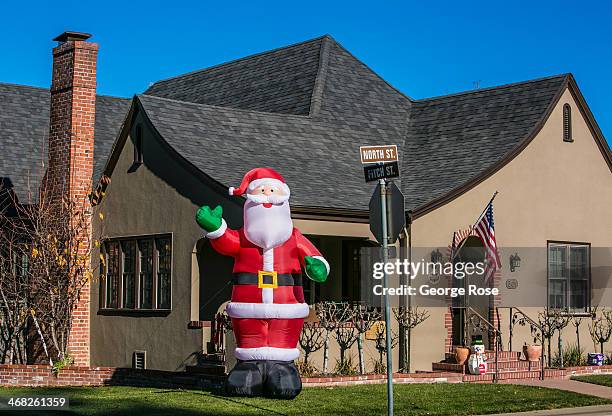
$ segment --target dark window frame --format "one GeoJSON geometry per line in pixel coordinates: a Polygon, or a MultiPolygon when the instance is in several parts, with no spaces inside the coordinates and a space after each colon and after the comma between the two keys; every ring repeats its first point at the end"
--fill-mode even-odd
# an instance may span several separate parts
{"type": "Polygon", "coordinates": [[[571,107],[567,102],[563,106],[563,142],[573,142],[572,128],[571,107]]]}
{"type": "Polygon", "coordinates": [[[173,240],[173,233],[158,234],[108,238],[101,245],[101,253],[105,260],[105,266],[101,269],[100,290],[100,301],[99,314],[167,314],[172,310],[173,240]],[[142,283],[141,278],[142,262],[140,242],[146,242],[151,244],[151,262],[152,266],[150,274],[151,286],[151,303],[143,308],[141,287],[142,283]],[[169,242],[169,251],[167,255],[166,263],[169,267],[165,269],[170,273],[167,279],[167,293],[165,297],[169,302],[163,305],[157,300],[163,298],[158,293],[158,252],[156,244],[157,240],[169,242]],[[125,266],[125,249],[128,245],[132,245],[134,250],[132,272],[126,274],[133,274],[134,293],[133,298],[133,307],[126,307],[125,286],[126,271],[125,266]],[[114,276],[109,276],[111,261],[118,263],[117,293],[116,300],[108,298],[109,285],[114,276]],[[118,247],[117,259],[113,260],[109,255],[109,247],[114,246],[118,247]]]}
{"type": "Polygon", "coordinates": [[[547,305],[548,309],[557,310],[561,310],[569,314],[575,314],[579,315],[591,311],[592,291],[592,273],[591,244],[586,242],[566,241],[548,240],[547,244],[547,305]],[[585,248],[587,252],[586,259],[586,267],[587,271],[586,276],[586,283],[584,305],[583,307],[573,308],[571,304],[572,294],[571,284],[572,280],[571,272],[572,268],[571,261],[571,248],[585,248]],[[551,251],[551,247],[563,247],[566,249],[564,262],[565,266],[566,282],[564,303],[562,307],[551,307],[551,261],[550,257],[551,251]]]}

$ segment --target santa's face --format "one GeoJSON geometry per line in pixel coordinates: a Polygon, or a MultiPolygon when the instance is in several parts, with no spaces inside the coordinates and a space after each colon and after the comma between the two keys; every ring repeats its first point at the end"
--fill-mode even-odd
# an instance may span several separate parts
{"type": "Polygon", "coordinates": [[[286,185],[272,182],[267,183],[265,182],[250,186],[246,194],[247,200],[244,206],[244,229],[245,235],[250,242],[262,248],[267,249],[275,247],[280,245],[289,239],[293,231],[293,225],[290,212],[289,201],[289,193],[286,185]]]}

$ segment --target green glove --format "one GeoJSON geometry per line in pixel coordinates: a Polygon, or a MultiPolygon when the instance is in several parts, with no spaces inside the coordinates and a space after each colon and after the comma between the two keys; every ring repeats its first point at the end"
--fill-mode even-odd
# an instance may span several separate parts
{"type": "Polygon", "coordinates": [[[221,227],[222,223],[222,207],[218,206],[212,211],[209,206],[203,206],[198,209],[195,217],[196,221],[201,228],[208,232],[213,232],[217,230],[221,227]]]}
{"type": "Polygon", "coordinates": [[[305,262],[305,268],[307,276],[312,280],[319,283],[322,283],[326,281],[328,273],[324,262],[320,260],[310,256],[305,256],[304,260],[305,262]]]}

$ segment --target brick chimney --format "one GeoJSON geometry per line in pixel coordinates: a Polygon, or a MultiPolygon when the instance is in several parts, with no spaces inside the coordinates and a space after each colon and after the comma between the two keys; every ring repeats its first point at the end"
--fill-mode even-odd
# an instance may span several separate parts
{"type": "MultiPolygon", "coordinates": [[[[53,64],[50,107],[49,153],[45,192],[51,203],[60,203],[64,197],[84,208],[88,208],[88,197],[92,187],[96,91],[96,65],[98,45],[87,41],[89,34],[74,32],[66,32],[52,40],[59,42],[53,50],[53,64]]],[[[73,322],[67,349],[75,360],[75,365],[90,366],[90,318],[89,314],[90,286],[83,287],[79,301],[73,313],[73,322]]],[[[89,235],[83,237],[90,241],[92,224],[88,223],[89,235]]]]}

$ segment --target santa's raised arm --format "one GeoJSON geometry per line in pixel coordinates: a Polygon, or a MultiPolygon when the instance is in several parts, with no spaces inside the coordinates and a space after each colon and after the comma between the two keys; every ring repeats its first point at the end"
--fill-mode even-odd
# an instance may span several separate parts
{"type": "Polygon", "coordinates": [[[329,265],[314,245],[293,226],[289,204],[290,190],[281,175],[272,168],[256,168],[246,174],[239,188],[229,188],[230,195],[245,195],[247,199],[244,206],[244,226],[237,230],[229,229],[222,215],[222,208],[201,207],[196,214],[196,220],[217,252],[234,257],[232,298],[226,309],[231,319],[237,342],[235,353],[238,363],[228,376],[227,393],[238,395],[262,395],[290,398],[298,394],[301,389],[301,381],[293,363],[300,355],[297,346],[304,319],[309,313],[309,307],[304,301],[302,282],[302,267],[310,280],[324,283],[329,273],[329,265]]]}

